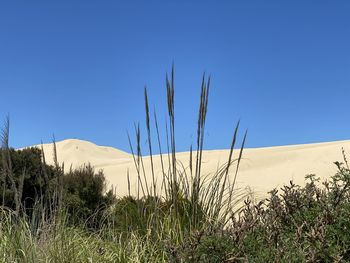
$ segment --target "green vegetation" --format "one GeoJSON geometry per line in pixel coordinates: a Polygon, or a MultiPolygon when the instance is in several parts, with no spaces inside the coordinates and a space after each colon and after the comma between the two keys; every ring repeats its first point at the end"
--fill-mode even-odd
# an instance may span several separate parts
{"type": "Polygon", "coordinates": [[[55,180],[56,176],[54,167],[46,165],[41,161],[41,150],[36,148],[30,148],[21,150],[7,149],[4,146],[0,151],[2,157],[2,161],[0,164],[0,170],[2,171],[2,175],[0,185],[2,192],[0,202],[1,206],[14,210],[29,212],[35,206],[36,202],[41,201],[39,196],[48,201],[48,204],[52,202],[50,196],[50,190],[55,187],[55,180]],[[19,204],[20,208],[16,208],[19,204]]]}
{"type": "Polygon", "coordinates": [[[151,181],[147,181],[140,141],[140,127],[135,128],[136,146],[129,140],[138,176],[137,194],[118,198],[105,188],[105,179],[102,171],[95,172],[90,165],[64,173],[64,167],[58,164],[56,154],[53,166],[47,165],[40,149],[13,150],[8,147],[9,121],[4,126],[2,138],[0,173],[2,193],[0,215],[0,262],[285,262],[350,262],[350,170],[344,153],[344,163],[336,163],[339,172],[328,181],[322,182],[314,175],[307,176],[306,186],[298,186],[291,182],[279,190],[273,188],[269,198],[255,204],[245,195],[234,187],[246,136],[244,136],[238,156],[233,156],[233,149],[237,143],[238,123],[235,128],[227,162],[210,176],[204,176],[201,172],[202,156],[210,79],[202,81],[196,143],[190,150],[190,158],[188,166],[178,162],[176,156],[174,109],[174,71],[166,81],[169,120],[166,131],[167,152],[162,153],[162,145],[156,115],[154,115],[156,142],[152,142],[150,118],[147,93],[145,88],[146,127],[151,165],[151,181]],[[153,145],[157,145],[161,156],[163,180],[160,187],[156,182],[153,163],[153,145]]]}
{"type": "Polygon", "coordinates": [[[105,179],[104,175],[102,171],[95,173],[94,169],[89,165],[83,167],[73,170],[71,170],[63,176],[63,192],[62,203],[65,210],[71,221],[73,221],[73,225],[85,223],[88,226],[94,229],[100,227],[100,222],[102,222],[104,211],[114,203],[115,198],[111,189],[105,194],[106,190],[105,179]]]}
{"type": "Polygon", "coordinates": [[[63,173],[63,167],[47,165],[44,160],[43,155],[41,150],[37,148],[29,148],[21,150],[9,149],[5,144],[0,150],[2,161],[0,164],[1,178],[0,186],[2,190],[2,197],[0,201],[0,206],[5,209],[11,210],[18,216],[25,216],[37,220],[39,215],[48,219],[54,216],[59,209],[64,209],[69,223],[76,225],[80,223],[87,223],[88,226],[94,228],[98,227],[104,212],[114,201],[115,197],[111,191],[106,193],[105,184],[105,178],[102,171],[95,173],[93,168],[89,165],[76,169],[72,169],[66,174],[63,173]]]}

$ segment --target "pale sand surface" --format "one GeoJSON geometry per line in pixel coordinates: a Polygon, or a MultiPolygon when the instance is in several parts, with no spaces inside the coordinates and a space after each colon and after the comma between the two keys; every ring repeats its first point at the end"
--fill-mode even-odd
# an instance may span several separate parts
{"type": "MultiPolygon", "coordinates": [[[[237,179],[237,187],[242,188],[248,187],[259,197],[265,196],[267,192],[276,187],[280,187],[292,180],[298,184],[303,184],[305,175],[310,174],[315,174],[324,179],[334,175],[337,170],[334,161],[343,161],[342,154],[342,148],[350,155],[350,140],[324,143],[297,145],[260,148],[248,148],[244,149],[243,156],[237,179]]],[[[98,146],[90,142],[72,139],[57,142],[58,161],[65,164],[65,168],[69,169],[70,166],[77,167],[89,162],[97,169],[103,169],[106,178],[110,186],[115,187],[117,195],[121,196],[128,193],[127,182],[127,171],[129,170],[131,186],[131,191],[136,191],[137,175],[132,155],[111,147],[98,146]]],[[[203,174],[208,175],[212,175],[216,171],[218,167],[226,162],[228,158],[229,150],[212,150],[203,152],[203,174]]],[[[44,144],[43,146],[47,162],[53,163],[53,144],[44,144]]],[[[159,156],[154,156],[155,172],[159,183],[162,179],[161,164],[159,156]]],[[[189,164],[189,152],[177,153],[177,160],[182,163],[187,168],[189,164]]],[[[150,158],[145,156],[144,161],[147,177],[150,185],[151,179],[150,158]]],[[[233,178],[236,165],[232,165],[230,176],[233,178]]],[[[164,161],[167,165],[167,155],[163,155],[164,161]]],[[[238,157],[238,149],[234,153],[234,158],[238,157]]]]}

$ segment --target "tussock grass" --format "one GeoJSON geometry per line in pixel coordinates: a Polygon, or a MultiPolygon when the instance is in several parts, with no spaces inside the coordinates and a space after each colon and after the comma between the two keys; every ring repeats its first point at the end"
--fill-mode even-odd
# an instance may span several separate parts
{"type": "Polygon", "coordinates": [[[142,237],[138,235],[132,234],[126,239],[122,239],[120,235],[115,235],[107,229],[103,229],[100,233],[89,233],[82,227],[70,227],[65,224],[63,217],[54,223],[56,224],[42,225],[41,233],[33,234],[28,221],[24,218],[18,219],[12,212],[1,210],[1,216],[0,233],[1,237],[0,242],[0,262],[26,262],[30,263],[49,262],[125,262],[164,262],[165,253],[153,245],[148,239],[147,235],[142,237]]]}
{"type": "MultiPolygon", "coordinates": [[[[157,189],[151,137],[151,124],[147,88],[144,91],[147,137],[150,165],[151,183],[147,179],[140,141],[141,136],[139,125],[135,127],[135,134],[136,148],[132,143],[129,135],[129,143],[138,175],[138,187],[143,197],[154,197],[154,214],[150,219],[148,230],[165,223],[158,221],[168,217],[173,220],[172,225],[177,225],[183,231],[191,231],[198,230],[203,227],[223,226],[227,224],[227,219],[231,217],[234,212],[237,199],[243,195],[235,187],[235,182],[246,138],[245,133],[238,157],[233,158],[233,150],[237,143],[238,122],[235,128],[227,163],[209,175],[202,175],[202,170],[205,127],[209,100],[210,80],[203,75],[201,86],[197,125],[197,136],[195,150],[191,145],[190,152],[189,169],[177,160],[175,126],[175,105],[174,101],[175,93],[174,66],[173,66],[170,77],[166,76],[166,88],[168,111],[168,119],[166,125],[166,138],[167,152],[163,154],[160,139],[159,126],[155,112],[154,119],[157,142],[162,171],[162,179],[161,190],[157,189]],[[161,211],[167,215],[158,216],[160,203],[166,204],[167,209],[161,211]],[[230,176],[230,168],[235,164],[235,168],[233,180],[230,176]]],[[[156,227],[155,232],[159,233],[159,229],[156,227]]],[[[140,198],[139,190],[136,198],[140,198]]],[[[138,211],[144,211],[141,206],[138,211]]]]}

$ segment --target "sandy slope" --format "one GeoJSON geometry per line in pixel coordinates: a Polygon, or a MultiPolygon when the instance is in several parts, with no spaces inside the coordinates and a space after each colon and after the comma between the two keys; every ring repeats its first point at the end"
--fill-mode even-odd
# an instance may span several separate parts
{"type": "MultiPolygon", "coordinates": [[[[314,173],[322,178],[326,178],[335,173],[336,169],[333,161],[342,161],[342,147],[350,154],[350,141],[335,141],[337,142],[260,148],[249,148],[244,150],[243,158],[237,180],[237,186],[243,188],[248,186],[259,196],[265,195],[267,191],[279,186],[292,180],[297,183],[302,184],[306,174],[314,173]]],[[[59,162],[64,162],[66,168],[79,166],[89,162],[97,169],[103,169],[110,186],[115,187],[118,195],[123,195],[127,193],[127,171],[129,170],[132,191],[136,189],[137,178],[132,155],[111,147],[98,146],[90,142],[79,140],[71,139],[62,141],[57,143],[58,158],[59,162]]],[[[220,165],[224,164],[227,160],[229,151],[227,150],[204,151],[203,168],[204,174],[211,174],[215,172],[220,165]]],[[[189,161],[189,153],[178,153],[177,160],[183,163],[184,167],[188,167],[189,161]]],[[[44,150],[47,161],[52,163],[52,144],[44,144],[44,150]]],[[[156,168],[155,172],[158,177],[158,181],[161,182],[161,165],[159,156],[155,156],[154,161],[156,168]]],[[[144,160],[147,176],[151,183],[150,160],[147,156],[144,160]]],[[[231,178],[234,173],[234,169],[231,169],[231,178]]],[[[239,155],[235,150],[235,157],[239,155]]],[[[168,156],[164,156],[165,162],[168,156]]]]}

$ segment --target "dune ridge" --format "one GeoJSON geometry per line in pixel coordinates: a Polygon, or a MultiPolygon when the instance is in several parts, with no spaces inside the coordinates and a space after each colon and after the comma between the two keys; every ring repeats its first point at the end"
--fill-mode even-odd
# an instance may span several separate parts
{"type": "MultiPolygon", "coordinates": [[[[334,161],[343,161],[342,152],[343,147],[345,152],[350,154],[350,140],[331,142],[282,146],[259,148],[246,148],[243,152],[243,157],[239,171],[237,181],[237,188],[248,188],[258,197],[263,197],[269,191],[276,187],[280,187],[292,180],[298,184],[303,184],[305,175],[310,174],[315,174],[323,179],[329,178],[337,171],[334,161]]],[[[89,163],[97,169],[103,169],[109,186],[115,188],[117,195],[121,196],[127,194],[127,172],[129,171],[132,192],[136,190],[137,175],[132,155],[128,153],[112,147],[103,146],[99,146],[90,142],[76,139],[68,139],[56,143],[59,163],[64,162],[67,170],[70,166],[77,167],[89,163]]],[[[228,158],[229,150],[209,150],[203,152],[203,175],[211,175],[222,165],[226,162],[228,158]]],[[[162,175],[159,155],[154,156],[155,172],[157,179],[158,185],[160,185],[162,175]]],[[[53,164],[53,143],[43,145],[44,150],[47,162],[53,164]]],[[[187,167],[189,163],[189,152],[182,152],[177,154],[177,160],[187,167]]],[[[151,180],[150,158],[146,156],[144,160],[146,175],[149,181],[151,180]]],[[[230,174],[232,179],[235,169],[235,165],[233,165],[230,174]]],[[[238,156],[238,150],[235,150],[233,155],[238,156]]],[[[167,157],[164,155],[166,164],[167,157]]]]}

